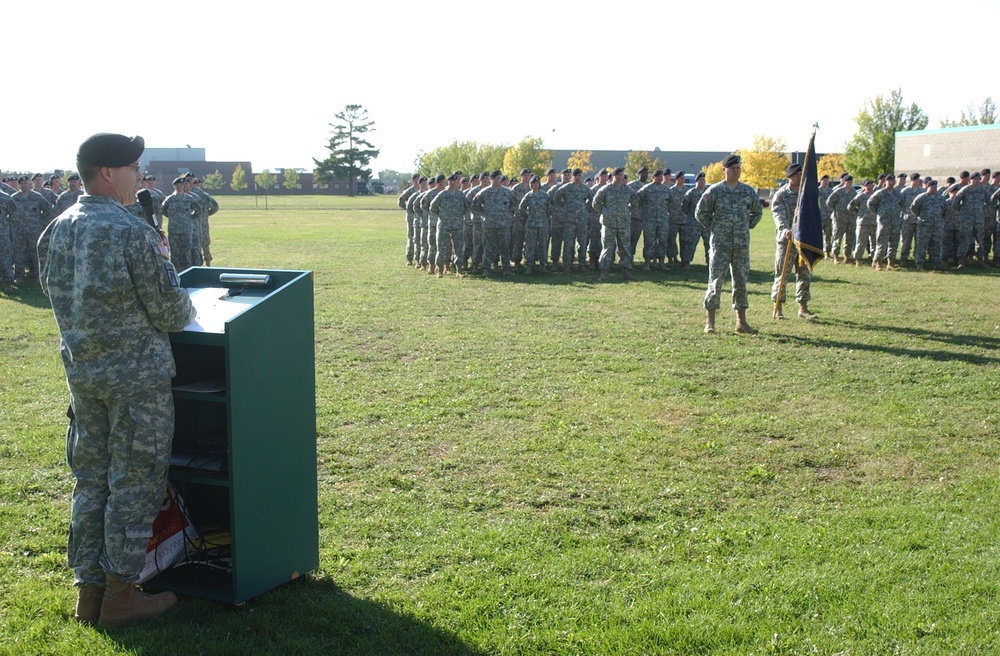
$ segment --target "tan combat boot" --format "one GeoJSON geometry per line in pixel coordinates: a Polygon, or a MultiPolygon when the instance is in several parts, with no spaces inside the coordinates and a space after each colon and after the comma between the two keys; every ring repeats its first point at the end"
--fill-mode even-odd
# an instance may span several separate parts
{"type": "Polygon", "coordinates": [[[177,598],[173,592],[164,592],[153,594],[148,594],[140,591],[132,584],[107,575],[106,580],[106,585],[100,610],[100,623],[113,626],[120,626],[132,621],[155,617],[165,612],[171,607],[176,604],[177,598]]]}
{"type": "Polygon", "coordinates": [[[783,314],[782,308],[782,304],[776,304],[773,314],[773,319],[778,320],[784,320],[785,318],[783,314]]]}
{"type": "Polygon", "coordinates": [[[75,608],[74,619],[81,623],[90,624],[95,622],[99,619],[103,598],[105,591],[105,587],[94,584],[82,584],[78,590],[78,600],[75,608]]]}
{"type": "Polygon", "coordinates": [[[806,303],[799,303],[798,316],[809,321],[816,320],[816,315],[810,312],[808,308],[806,303]]]}
{"type": "Polygon", "coordinates": [[[705,334],[713,334],[716,332],[715,325],[715,319],[716,309],[708,309],[707,314],[706,323],[704,329],[705,334]]]}
{"type": "Polygon", "coordinates": [[[736,333],[755,335],[759,333],[759,331],[748,324],[745,314],[746,310],[744,309],[737,309],[737,320],[735,328],[736,333]]]}

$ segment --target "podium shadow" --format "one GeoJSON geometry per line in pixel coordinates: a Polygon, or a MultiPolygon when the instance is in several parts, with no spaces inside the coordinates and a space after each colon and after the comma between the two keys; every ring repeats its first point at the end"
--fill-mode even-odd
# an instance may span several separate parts
{"type": "Polygon", "coordinates": [[[302,656],[312,655],[389,656],[397,655],[428,656],[484,656],[487,652],[464,643],[456,634],[430,625],[426,622],[394,610],[383,604],[355,597],[328,580],[305,577],[265,593],[239,607],[182,596],[177,606],[162,618],[128,627],[99,629],[108,639],[128,652],[149,655],[198,654],[256,656],[271,654],[302,656]]]}

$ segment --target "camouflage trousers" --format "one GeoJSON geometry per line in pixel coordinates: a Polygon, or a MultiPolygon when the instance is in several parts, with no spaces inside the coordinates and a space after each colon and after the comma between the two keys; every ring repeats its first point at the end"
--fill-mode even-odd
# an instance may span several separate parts
{"type": "Polygon", "coordinates": [[[525,244],[524,261],[527,266],[532,266],[537,263],[544,267],[547,265],[547,252],[549,233],[549,228],[546,226],[527,226],[525,229],[525,244]]]}
{"type": "Polygon", "coordinates": [[[566,217],[564,221],[562,238],[563,252],[562,261],[565,266],[571,265],[574,260],[574,246],[576,250],[576,261],[578,265],[585,266],[587,261],[587,251],[589,227],[587,216],[579,218],[566,217]]]}
{"type": "Polygon", "coordinates": [[[861,259],[865,256],[866,251],[874,256],[875,250],[875,243],[876,225],[858,222],[857,227],[856,242],[852,257],[856,260],[861,259]]]}
{"type": "Polygon", "coordinates": [[[952,261],[956,260],[959,240],[959,230],[957,226],[949,228],[947,227],[943,229],[942,244],[942,258],[947,261],[952,261]]]}
{"type": "Polygon", "coordinates": [[[613,263],[616,246],[622,268],[628,269],[633,267],[629,250],[631,242],[630,231],[630,224],[627,220],[621,223],[609,226],[602,224],[601,229],[601,242],[602,246],[599,264],[601,271],[608,271],[613,263]]]}
{"type": "Polygon", "coordinates": [[[917,221],[915,217],[911,219],[904,219],[901,230],[900,241],[900,259],[905,262],[909,257],[914,241],[917,229],[917,221]]]}
{"type": "Polygon", "coordinates": [[[194,248],[196,243],[194,234],[179,234],[169,233],[168,238],[170,249],[170,258],[177,272],[180,273],[189,268],[195,265],[192,257],[194,248]]]}
{"type": "Polygon", "coordinates": [[[449,265],[458,261],[464,248],[465,239],[464,236],[464,226],[443,225],[439,220],[437,227],[436,243],[437,247],[435,262],[439,269],[445,264],[449,265]]]}
{"type": "Polygon", "coordinates": [[[414,215],[410,212],[406,212],[406,235],[405,258],[408,263],[412,263],[415,255],[414,248],[414,215]]]}
{"type": "Polygon", "coordinates": [[[9,227],[6,221],[0,220],[0,282],[8,283],[12,282],[14,270],[13,263],[13,250],[10,235],[9,227]]]}
{"type": "Polygon", "coordinates": [[[724,249],[720,250],[712,248],[709,255],[708,274],[708,286],[703,307],[708,310],[720,308],[720,294],[723,278],[728,271],[731,275],[732,287],[732,307],[736,310],[748,308],[747,284],[750,268],[750,260],[749,249],[745,248],[724,249]]]}
{"type": "MultiPolygon", "coordinates": [[[[641,218],[633,217],[632,216],[630,226],[630,246],[629,250],[631,258],[634,260],[638,242],[643,233],[644,224],[641,218]]],[[[644,244],[643,254],[646,252],[645,242],[644,244]]]]}
{"type": "Polygon", "coordinates": [[[844,257],[851,257],[855,250],[856,240],[856,225],[854,221],[839,221],[835,221],[832,245],[832,253],[838,257],[840,254],[842,242],[844,244],[844,257]]]}
{"type": "Polygon", "coordinates": [[[437,217],[429,216],[424,218],[422,253],[421,261],[430,264],[436,264],[437,254],[437,217]]]}
{"type": "Polygon", "coordinates": [[[878,216],[877,221],[877,226],[875,238],[876,244],[874,259],[881,261],[886,261],[895,262],[900,239],[902,224],[902,218],[884,219],[878,216]]]}
{"type": "Polygon", "coordinates": [[[690,264],[693,258],[703,234],[703,228],[700,223],[689,221],[680,226],[679,234],[680,242],[680,259],[683,264],[690,264]]]}
{"type": "Polygon", "coordinates": [[[206,262],[210,262],[212,258],[210,250],[211,239],[210,235],[209,220],[207,216],[205,217],[200,217],[198,221],[200,236],[200,253],[201,261],[206,262]]]}
{"type": "Polygon", "coordinates": [[[983,221],[973,220],[970,221],[960,220],[959,227],[958,258],[964,258],[970,256],[974,256],[980,258],[984,258],[985,254],[983,250],[984,240],[984,226],[983,221]]]}
{"type": "Polygon", "coordinates": [[[106,573],[125,581],[136,581],[143,565],[154,520],[165,494],[174,424],[174,409],[170,380],[148,389],[137,390],[130,396],[100,385],[71,385],[73,416],[67,432],[67,460],[76,482],[73,491],[68,546],[68,560],[77,584],[103,584],[106,573]]]}
{"type": "Polygon", "coordinates": [[[483,255],[481,265],[484,273],[488,272],[491,268],[499,260],[505,273],[510,271],[509,247],[510,239],[509,225],[496,226],[488,223],[484,226],[483,245],[483,255]]]}
{"type": "Polygon", "coordinates": [[[479,218],[465,221],[464,240],[463,250],[461,258],[464,267],[468,267],[470,260],[475,266],[479,266],[483,256],[483,221],[479,218]]]}
{"type": "Polygon", "coordinates": [[[942,263],[944,228],[942,219],[928,222],[923,221],[916,223],[915,246],[915,262],[919,265],[923,264],[929,254],[931,266],[939,267],[942,263]]]}
{"type": "Polygon", "coordinates": [[[202,237],[202,232],[199,220],[194,220],[194,229],[192,237],[191,252],[190,259],[191,257],[192,266],[201,266],[203,263],[201,243],[202,237]]]}
{"type": "Polygon", "coordinates": [[[563,251],[564,234],[566,220],[560,215],[553,217],[548,228],[550,249],[550,258],[554,265],[560,261],[563,251]]]}
{"type": "Polygon", "coordinates": [[[824,252],[828,257],[832,251],[833,240],[832,238],[833,232],[833,224],[832,217],[827,217],[822,219],[822,227],[824,243],[824,252]]]}
{"type": "Polygon", "coordinates": [[[643,231],[644,241],[643,256],[644,262],[651,262],[655,260],[665,259],[666,247],[666,237],[670,222],[666,219],[649,219],[643,221],[643,231]]]}
{"type": "Polygon", "coordinates": [[[785,282],[794,273],[796,281],[796,301],[800,304],[807,303],[811,298],[810,292],[811,282],[811,273],[808,266],[798,266],[798,251],[794,243],[786,241],[777,243],[774,266],[775,270],[771,294],[771,301],[777,303],[783,303],[785,299],[785,284],[780,280],[787,252],[788,258],[788,268],[785,282]]]}
{"type": "Polygon", "coordinates": [[[995,234],[997,226],[997,220],[993,217],[984,219],[984,229],[983,252],[984,256],[988,255],[992,249],[994,253],[994,259],[996,259],[996,249],[995,234]]]}
{"type": "Polygon", "coordinates": [[[672,261],[676,259],[679,254],[678,243],[678,239],[680,228],[680,224],[678,221],[670,220],[667,229],[665,251],[667,258],[672,261]]]}
{"type": "Polygon", "coordinates": [[[428,264],[426,257],[426,251],[424,246],[425,240],[425,223],[424,218],[418,215],[414,215],[413,219],[412,230],[413,230],[411,243],[407,249],[412,250],[414,259],[419,265],[424,266],[428,264]]]}
{"type": "Polygon", "coordinates": [[[37,243],[41,231],[13,228],[10,232],[11,243],[13,254],[13,260],[14,278],[20,280],[26,277],[25,270],[27,270],[27,279],[37,280],[39,275],[39,264],[37,250],[37,243]]]}
{"type": "Polygon", "coordinates": [[[588,218],[588,250],[589,262],[593,265],[599,264],[601,249],[601,234],[602,228],[598,214],[590,214],[588,218]]]}
{"type": "Polygon", "coordinates": [[[525,223],[523,219],[518,218],[514,218],[511,223],[511,227],[509,256],[511,261],[516,263],[522,260],[525,242],[525,223]]]}

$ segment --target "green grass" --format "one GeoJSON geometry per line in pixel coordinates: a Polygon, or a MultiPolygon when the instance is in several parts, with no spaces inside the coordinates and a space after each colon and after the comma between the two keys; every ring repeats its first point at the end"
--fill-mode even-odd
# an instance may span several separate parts
{"type": "Polygon", "coordinates": [[[107,654],[993,654],[1000,651],[998,463],[1000,312],[994,271],[884,272],[821,263],[814,278],[812,307],[821,320],[772,322],[768,298],[774,249],[770,216],[753,232],[749,321],[762,331],[755,337],[732,335],[730,310],[719,311],[719,335],[703,336],[705,271],[642,274],[637,283],[597,283],[595,274],[442,281],[403,266],[403,217],[389,198],[276,197],[254,209],[253,198],[225,198],[212,226],[216,265],[315,270],[321,567],[306,580],[272,591],[238,609],[188,598],[163,620],[114,632],[78,626],[69,620],[74,596],[64,554],[70,477],[64,462],[66,391],[52,314],[38,290],[0,302],[0,653],[107,654]]]}

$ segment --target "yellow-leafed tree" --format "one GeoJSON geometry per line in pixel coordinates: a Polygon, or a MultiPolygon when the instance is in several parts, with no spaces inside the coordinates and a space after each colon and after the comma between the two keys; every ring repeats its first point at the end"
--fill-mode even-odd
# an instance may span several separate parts
{"type": "Polygon", "coordinates": [[[786,154],[787,146],[784,140],[767,137],[760,135],[753,135],[753,146],[737,151],[742,159],[742,168],[741,181],[757,189],[774,189],[783,184],[785,177],[785,170],[789,162],[786,154]]]}

